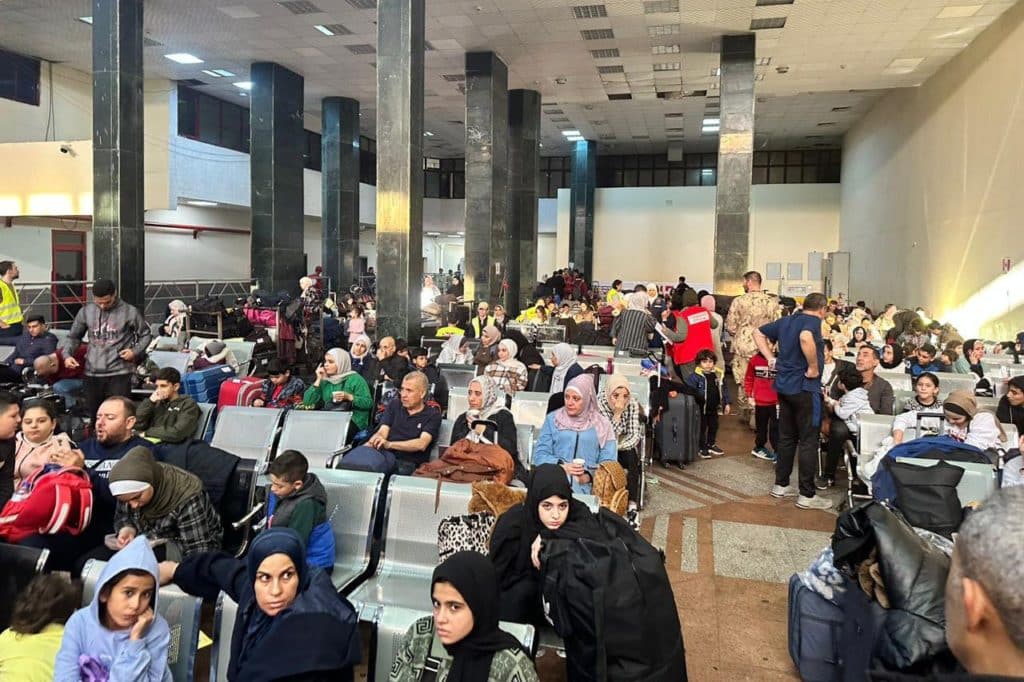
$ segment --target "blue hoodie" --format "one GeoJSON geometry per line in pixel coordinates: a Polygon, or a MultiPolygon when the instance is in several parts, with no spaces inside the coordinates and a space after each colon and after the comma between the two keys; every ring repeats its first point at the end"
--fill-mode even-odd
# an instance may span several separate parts
{"type": "Polygon", "coordinates": [[[87,656],[98,661],[109,671],[109,682],[170,682],[172,677],[167,665],[170,631],[166,621],[157,611],[157,590],[155,590],[151,607],[156,615],[144,640],[131,641],[129,630],[112,631],[103,626],[100,616],[99,596],[104,586],[120,572],[131,569],[141,569],[153,575],[155,584],[159,585],[159,572],[156,558],[145,536],[139,536],[115,554],[102,570],[90,604],[74,613],[66,624],[62,643],[56,658],[54,673],[54,682],[79,682],[82,678],[79,666],[80,657],[87,656]]]}

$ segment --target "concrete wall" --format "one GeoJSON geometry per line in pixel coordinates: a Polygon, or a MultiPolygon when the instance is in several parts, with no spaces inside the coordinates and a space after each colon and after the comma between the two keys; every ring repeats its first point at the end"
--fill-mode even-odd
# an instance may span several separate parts
{"type": "Polygon", "coordinates": [[[1024,194],[1020,187],[1024,166],[1024,4],[1017,4],[993,23],[968,48],[917,89],[897,91],[885,97],[847,134],[844,145],[842,177],[841,248],[851,252],[851,298],[863,298],[877,306],[891,300],[906,306],[924,306],[933,316],[954,322],[966,335],[980,333],[1006,340],[1024,326],[1024,270],[1019,264],[1024,257],[1020,217],[1024,212],[1024,194]],[[1002,275],[1003,258],[1009,258],[1013,267],[1009,275],[1002,275]]]}

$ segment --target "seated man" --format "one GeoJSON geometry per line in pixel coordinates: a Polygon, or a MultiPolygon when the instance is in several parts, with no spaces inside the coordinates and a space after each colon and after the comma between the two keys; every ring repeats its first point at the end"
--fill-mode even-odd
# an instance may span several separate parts
{"type": "Polygon", "coordinates": [[[7,359],[6,364],[0,364],[0,380],[15,381],[21,381],[25,369],[33,366],[34,361],[41,356],[53,353],[57,347],[57,337],[48,330],[42,315],[31,315],[26,318],[25,325],[25,332],[16,340],[14,353],[7,359]]]}
{"type": "Polygon", "coordinates": [[[56,349],[53,353],[36,358],[33,364],[34,369],[38,378],[50,385],[57,394],[64,397],[66,405],[70,408],[75,406],[82,392],[83,380],[86,354],[88,349],[86,344],[80,344],[73,357],[77,365],[73,368],[68,367],[61,349],[56,349]]]}
{"type": "Polygon", "coordinates": [[[907,370],[910,375],[915,378],[926,372],[936,373],[946,371],[946,368],[936,360],[937,349],[931,343],[926,343],[917,350],[916,358],[911,358],[907,370]]]}
{"type": "Polygon", "coordinates": [[[880,355],[877,349],[870,345],[866,345],[857,350],[855,365],[857,370],[861,373],[864,388],[868,390],[869,402],[874,413],[889,415],[893,414],[894,394],[891,383],[875,374],[880,363],[880,355]]]}
{"type": "Polygon", "coordinates": [[[284,408],[289,408],[302,403],[303,394],[305,390],[305,384],[301,378],[292,375],[290,368],[285,366],[279,359],[273,358],[267,365],[268,378],[263,380],[260,393],[253,402],[253,407],[284,408]]]}
{"type": "Polygon", "coordinates": [[[994,492],[982,505],[966,517],[955,543],[945,590],[946,638],[950,649],[971,676],[961,679],[1007,679],[1024,677],[1024,608],[1020,596],[1020,587],[1024,574],[1024,488],[1017,487],[994,492]]]}
{"type": "Polygon", "coordinates": [[[420,464],[428,461],[431,446],[438,438],[441,422],[441,414],[437,409],[426,405],[425,400],[429,387],[428,379],[422,372],[414,371],[403,378],[399,397],[389,403],[381,420],[381,425],[365,444],[354,449],[345,456],[342,462],[343,467],[380,470],[409,476],[420,464]]]}
{"type": "Polygon", "coordinates": [[[166,367],[159,370],[155,375],[155,389],[146,400],[140,401],[135,428],[143,438],[156,443],[180,443],[192,438],[201,417],[201,413],[195,401],[190,397],[179,394],[181,379],[180,373],[174,368],[166,367]]]}

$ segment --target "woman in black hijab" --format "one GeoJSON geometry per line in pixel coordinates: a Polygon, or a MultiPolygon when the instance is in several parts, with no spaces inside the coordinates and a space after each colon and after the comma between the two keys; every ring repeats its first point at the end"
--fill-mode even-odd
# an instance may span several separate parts
{"type": "Polygon", "coordinates": [[[498,520],[492,533],[489,557],[495,568],[501,593],[500,616],[502,620],[540,625],[545,623],[541,602],[539,553],[544,540],[553,538],[572,539],[588,536],[599,536],[600,529],[588,506],[572,497],[572,489],[564,469],[556,464],[543,464],[532,471],[525,502],[508,510],[498,520]]]}
{"type": "Polygon", "coordinates": [[[516,637],[499,629],[498,606],[498,587],[493,567],[486,557],[474,551],[462,551],[453,555],[434,570],[431,587],[433,615],[422,618],[413,624],[406,633],[390,674],[390,682],[418,682],[423,679],[425,669],[436,671],[431,678],[437,682],[504,682],[508,680],[538,681],[534,665],[516,637]]]}
{"type": "Polygon", "coordinates": [[[902,348],[899,344],[894,343],[890,344],[886,344],[883,348],[880,355],[881,356],[880,363],[885,370],[894,369],[903,370],[904,355],[902,348]]]}
{"type": "Polygon", "coordinates": [[[302,541],[294,529],[273,527],[256,537],[245,560],[240,560],[223,552],[192,554],[181,563],[163,562],[160,566],[161,584],[173,582],[186,593],[212,600],[222,590],[239,605],[231,640],[228,681],[261,682],[285,678],[304,682],[353,681],[353,666],[360,662],[361,650],[357,617],[351,604],[337,593],[329,577],[320,568],[308,567],[302,541]]]}

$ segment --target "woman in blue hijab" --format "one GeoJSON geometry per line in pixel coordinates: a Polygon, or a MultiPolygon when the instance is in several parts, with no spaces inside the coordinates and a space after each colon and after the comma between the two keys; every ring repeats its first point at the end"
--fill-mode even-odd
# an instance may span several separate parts
{"type": "Polygon", "coordinates": [[[303,545],[297,533],[290,528],[272,528],[258,535],[244,561],[223,552],[201,553],[189,556],[182,563],[164,562],[160,565],[161,584],[173,583],[190,594],[213,600],[222,590],[239,605],[232,636],[227,680],[258,682],[287,678],[307,681],[336,680],[352,682],[354,666],[360,662],[361,652],[357,617],[351,604],[337,593],[328,576],[320,569],[307,566],[303,545]]]}

